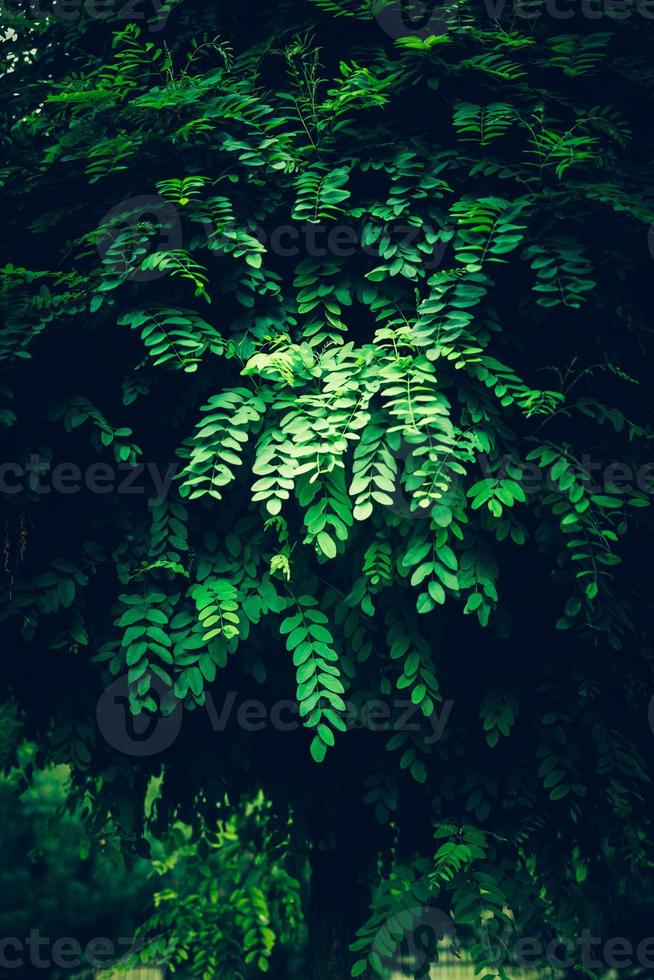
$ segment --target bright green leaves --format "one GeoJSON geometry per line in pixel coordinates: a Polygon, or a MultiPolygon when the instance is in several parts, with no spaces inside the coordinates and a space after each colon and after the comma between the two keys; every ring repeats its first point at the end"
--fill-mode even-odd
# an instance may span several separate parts
{"type": "Polygon", "coordinates": [[[463,140],[472,140],[484,146],[501,137],[513,126],[516,120],[516,115],[514,107],[505,103],[492,103],[486,106],[465,102],[459,102],[455,104],[453,122],[458,135],[463,140]]]}
{"type": "Polygon", "coordinates": [[[274,516],[280,514],[285,501],[289,499],[298,475],[298,464],[294,455],[292,443],[277,429],[268,429],[260,439],[257,445],[256,458],[252,468],[253,474],[259,478],[252,484],[252,498],[254,502],[264,502],[268,513],[274,516]]]}
{"type": "Polygon", "coordinates": [[[151,271],[181,278],[191,283],[194,287],[194,296],[204,298],[209,304],[211,300],[206,288],[209,281],[206,269],[184,249],[172,249],[164,251],[155,251],[143,258],[140,267],[143,271],[151,271]]]}
{"type": "Polygon", "coordinates": [[[459,481],[467,475],[467,469],[475,460],[477,450],[488,447],[475,431],[461,432],[441,432],[436,440],[430,432],[428,438],[420,441],[414,448],[409,449],[416,440],[415,435],[409,438],[405,447],[406,456],[404,469],[401,476],[401,482],[410,502],[410,510],[431,514],[439,525],[451,522],[453,513],[457,511],[460,501],[459,481]],[[450,516],[446,518],[444,512],[449,512],[450,516]]]}
{"type": "Polygon", "coordinates": [[[191,373],[195,372],[204,354],[208,352],[215,355],[223,355],[226,346],[218,331],[193,311],[162,308],[150,308],[141,310],[131,310],[120,316],[119,324],[128,324],[132,329],[140,330],[141,338],[155,367],[163,366],[191,373]]]}
{"type": "Polygon", "coordinates": [[[454,244],[456,257],[459,262],[474,269],[480,268],[484,262],[505,262],[504,256],[515,249],[522,240],[525,226],[516,222],[524,205],[523,202],[510,202],[500,197],[487,197],[478,199],[468,196],[455,203],[450,209],[450,215],[457,227],[457,233],[454,244]]]}
{"type": "Polygon", "coordinates": [[[166,859],[157,865],[156,900],[151,916],[138,929],[139,939],[120,961],[123,972],[154,972],[164,954],[171,973],[183,969],[217,980],[241,980],[250,973],[264,974],[270,970],[273,952],[292,953],[301,942],[304,928],[301,885],[295,865],[295,855],[287,835],[275,833],[276,815],[269,801],[260,793],[245,797],[231,806],[225,819],[201,835],[191,835],[188,825],[178,824],[180,832],[167,846],[166,859]],[[188,946],[189,928],[192,922],[193,950],[188,946]]]}
{"type": "Polygon", "coordinates": [[[371,282],[380,282],[388,278],[400,276],[410,280],[424,279],[432,268],[438,264],[444,246],[451,236],[448,230],[441,231],[428,222],[418,217],[413,218],[396,228],[392,223],[388,226],[375,222],[365,222],[361,231],[361,245],[366,252],[378,255],[382,262],[366,273],[366,278],[371,282]]]}
{"type": "MultiPolygon", "coordinates": [[[[345,465],[343,458],[349,446],[369,418],[365,408],[372,392],[361,395],[325,392],[317,395],[308,394],[281,402],[279,408],[288,406],[289,410],[282,419],[280,428],[268,428],[258,442],[253,472],[259,478],[253,485],[253,501],[264,501],[269,514],[279,514],[284,502],[288,500],[297,480],[303,478],[298,487],[298,495],[304,509],[309,542],[322,533],[346,541],[346,529],[352,522],[349,500],[345,491],[342,471],[345,465]]],[[[330,558],[335,548],[323,540],[328,551],[322,550],[330,558]]]]}
{"type": "Polygon", "coordinates": [[[314,354],[307,344],[298,345],[290,343],[288,335],[280,334],[273,342],[266,346],[270,349],[260,349],[248,359],[243,374],[249,377],[260,378],[274,383],[281,387],[295,387],[302,383],[310,374],[314,365],[314,354]]]}
{"type": "Polygon", "coordinates": [[[451,547],[445,543],[448,530],[440,529],[436,536],[427,528],[411,538],[409,545],[401,559],[400,568],[404,574],[413,569],[410,575],[410,585],[421,588],[416,605],[419,613],[429,613],[438,605],[444,605],[448,592],[458,593],[460,585],[457,575],[458,569],[458,559],[451,547]]]}
{"type": "Polygon", "coordinates": [[[202,408],[203,418],[197,425],[188,461],[183,471],[183,481],[181,492],[192,499],[207,494],[219,500],[222,498],[222,489],[231,483],[235,477],[234,469],[241,465],[244,445],[248,441],[250,429],[258,423],[265,409],[264,401],[246,389],[236,388],[226,390],[211,398],[202,408]]]}
{"type": "Polygon", "coordinates": [[[371,516],[375,502],[385,506],[392,505],[396,491],[397,465],[395,458],[388,445],[385,428],[376,420],[364,429],[355,447],[352,466],[352,479],[349,489],[350,494],[355,500],[353,515],[357,521],[364,521],[371,516]]]}
{"type": "Polygon", "coordinates": [[[490,477],[477,482],[466,492],[472,500],[471,504],[473,511],[485,506],[495,518],[501,518],[504,507],[511,507],[517,502],[526,502],[527,498],[524,489],[515,479],[505,478],[496,478],[490,477]]]}
{"type": "Polygon", "coordinates": [[[296,191],[297,195],[292,215],[295,220],[315,223],[334,220],[345,211],[341,206],[351,195],[346,186],[349,179],[349,169],[345,165],[331,170],[321,164],[314,164],[310,169],[299,174],[296,180],[296,191]]]}
{"type": "Polygon", "coordinates": [[[311,755],[317,763],[324,760],[327,750],[335,741],[334,730],[343,732],[347,728],[341,715],[347,708],[343,699],[344,689],[338,664],[340,659],[334,649],[334,639],[326,616],[318,607],[316,599],[309,595],[302,595],[292,601],[293,612],[281,621],[280,631],[286,638],[287,650],[292,653],[297,679],[297,698],[301,717],[305,726],[316,731],[311,744],[311,755]]]}
{"type": "Polygon", "coordinates": [[[481,626],[486,626],[498,600],[498,594],[496,585],[499,574],[497,563],[491,554],[477,547],[465,550],[461,556],[458,577],[462,589],[470,590],[464,609],[466,615],[475,614],[481,626]]]}
{"type": "Polygon", "coordinates": [[[297,474],[308,474],[312,480],[319,479],[321,474],[331,472],[335,467],[344,468],[344,456],[352,442],[357,440],[359,431],[365,426],[369,418],[366,408],[371,396],[371,391],[346,393],[338,391],[313,395],[309,393],[293,400],[289,411],[282,420],[282,430],[292,444],[292,454],[297,463],[297,474]]]}
{"type": "MultiPolygon", "coordinates": [[[[543,173],[585,160],[597,134],[618,143],[629,135],[619,112],[595,106],[587,112],[527,98],[526,57],[539,42],[517,30],[476,32],[453,22],[447,43],[454,56],[434,71],[436,52],[416,40],[413,56],[384,54],[364,63],[347,56],[322,84],[320,54],[311,41],[287,38],[279,51],[288,72],[276,92],[262,92],[254,66],[222,43],[199,43],[217,62],[210,68],[192,50],[190,67],[131,28],[118,34],[112,63],[101,70],[98,91],[81,82],[51,106],[87,119],[91,132],[47,122],[59,139],[47,160],[72,159],[124,179],[126,106],[142,124],[130,154],[152,146],[152,172],[142,190],[155,189],[163,204],[150,222],[126,196],[110,218],[115,250],[100,271],[93,318],[101,328],[114,287],[125,282],[119,321],[140,334],[152,367],[138,393],[157,393],[149,378],[162,369],[211,376],[214,387],[193,433],[178,427],[184,468],[180,486],[192,521],[220,520],[238,496],[236,489],[218,509],[209,506],[245,473],[258,522],[283,513],[292,531],[284,546],[259,556],[249,573],[254,581],[264,568],[285,580],[334,562],[328,574],[349,566],[358,569],[349,600],[372,619],[376,591],[410,585],[422,613],[432,612],[451,595],[484,625],[495,607],[497,576],[482,539],[519,545],[527,538],[514,513],[542,504],[542,495],[528,500],[516,474],[479,474],[481,457],[514,450],[525,420],[563,419],[563,394],[534,388],[492,353],[513,334],[499,280],[517,248],[537,278],[524,313],[538,306],[541,317],[594,300],[585,246],[549,225],[554,201],[538,187],[543,173]],[[441,118],[465,145],[447,149],[430,123],[420,135],[378,141],[373,121],[394,108],[420,77],[435,95],[441,69],[454,80],[475,75],[476,94],[448,101],[441,118]],[[209,269],[226,301],[217,327],[181,302],[190,281],[199,300],[207,297],[209,269]],[[120,115],[113,170],[107,134],[96,129],[89,111],[98,99],[120,115]],[[180,164],[176,177],[156,166],[156,154],[173,140],[180,164]],[[158,272],[156,306],[132,271],[158,272]],[[178,218],[185,222],[180,246],[166,249],[161,243],[178,218]],[[324,233],[343,229],[354,235],[344,252],[324,233]],[[298,231],[286,255],[279,229],[298,231]],[[207,168],[205,150],[212,145],[218,167],[207,168]],[[234,376],[245,361],[243,388],[234,376]]],[[[135,567],[170,580],[195,579],[185,520],[174,506],[158,509],[135,567]]],[[[575,40],[570,35],[541,41],[546,63],[573,76],[590,70],[604,47],[604,34],[575,40]]],[[[86,281],[72,274],[63,296],[28,297],[30,324],[41,302],[44,321],[74,308],[86,281]]],[[[613,553],[622,534],[622,511],[607,502],[608,493],[588,502],[613,553]]],[[[130,430],[110,427],[90,406],[101,445],[112,446],[120,462],[136,458],[130,430]]],[[[201,582],[227,581],[249,602],[235,567],[205,568],[201,582]]],[[[590,211],[619,196],[588,181],[577,188],[590,211]]],[[[578,499],[554,516],[567,538],[577,542],[578,499]]],[[[127,396],[135,412],[137,386],[129,382],[127,396]]],[[[99,229],[79,238],[95,247],[99,229]]],[[[579,623],[586,606],[564,619],[579,623]]],[[[72,404],[75,427],[85,410],[72,404]]],[[[562,197],[555,205],[563,215],[570,202],[562,197]]],[[[321,4],[330,13],[353,6],[321,4]]],[[[600,587],[591,575],[588,598],[600,587]]],[[[598,565],[618,560],[605,552],[598,565]]]]}
{"type": "MultiPolygon", "coordinates": [[[[484,339],[478,325],[474,335],[470,329],[474,315],[472,311],[485,298],[489,280],[484,273],[457,268],[440,271],[429,279],[430,293],[417,307],[417,318],[412,330],[413,341],[420,348],[424,348],[428,359],[434,361],[441,357],[455,361],[472,357],[483,349],[479,346],[484,339]],[[456,342],[461,338],[470,342],[462,349],[456,342]]],[[[447,234],[452,238],[455,232],[451,229],[447,234]]]]}
{"type": "Polygon", "coordinates": [[[364,574],[368,579],[373,589],[381,588],[393,582],[392,561],[392,550],[388,540],[375,540],[367,547],[364,557],[363,570],[364,574]]]}
{"type": "Polygon", "coordinates": [[[112,39],[113,61],[103,66],[99,74],[103,84],[108,88],[113,84],[120,88],[124,98],[134,88],[144,81],[150,81],[153,76],[156,81],[163,82],[166,73],[171,67],[170,56],[160,47],[143,37],[143,33],[140,26],[133,22],[127,24],[123,29],[115,32],[112,39]]]}
{"type": "Polygon", "coordinates": [[[564,396],[561,392],[546,390],[532,389],[508,367],[494,358],[484,355],[473,360],[465,369],[490,389],[503,407],[516,403],[528,418],[534,415],[551,415],[564,400],[564,396]]]}
{"type": "Polygon", "coordinates": [[[169,599],[164,593],[148,590],[141,595],[120,595],[123,611],[116,621],[116,626],[122,630],[121,641],[121,657],[127,668],[127,674],[130,687],[130,707],[133,713],[137,714],[144,710],[155,712],[159,710],[159,703],[151,693],[154,674],[167,685],[172,685],[170,670],[173,663],[172,646],[169,625],[169,599]]]}
{"type": "Polygon", "coordinates": [[[343,307],[351,306],[352,300],[349,283],[344,276],[339,262],[308,257],[304,259],[297,265],[294,283],[298,312],[303,320],[303,336],[312,347],[324,344],[326,340],[339,344],[343,342],[343,334],[347,332],[347,325],[343,318],[343,307]]]}
{"type": "Polygon", "coordinates": [[[244,940],[244,953],[243,960],[246,967],[253,963],[258,970],[265,973],[269,968],[269,960],[278,938],[269,926],[270,918],[268,899],[262,888],[250,887],[237,889],[232,897],[235,904],[236,919],[241,929],[244,940]]]}
{"type": "Polygon", "coordinates": [[[181,178],[170,178],[156,182],[156,190],[164,198],[177,206],[184,207],[201,199],[203,189],[211,183],[210,178],[200,175],[191,175],[181,178]]]}
{"type": "Polygon", "coordinates": [[[226,640],[231,640],[239,635],[239,593],[229,580],[212,579],[196,585],[191,588],[190,593],[195,602],[205,641],[221,636],[226,640]]]}
{"type": "MultiPolygon", "coordinates": [[[[174,696],[192,706],[204,703],[204,687],[215,680],[218,668],[222,668],[226,665],[229,644],[218,638],[207,641],[204,635],[203,621],[185,605],[175,613],[170,623],[174,662],[177,674],[174,686],[174,696]]],[[[198,587],[194,586],[188,593],[193,595],[198,587]]]]}
{"type": "Polygon", "coordinates": [[[436,439],[451,437],[455,430],[450,416],[451,404],[437,383],[434,366],[424,355],[400,357],[390,355],[390,349],[396,350],[399,337],[389,335],[384,331],[379,331],[376,339],[380,346],[386,347],[389,355],[382,366],[381,375],[384,385],[383,390],[384,406],[390,418],[389,433],[399,433],[414,440],[427,440],[429,435],[436,439]]]}
{"type": "Polygon", "coordinates": [[[534,126],[530,128],[529,144],[530,144],[529,154],[534,157],[534,165],[543,174],[549,169],[553,170],[560,181],[566,172],[571,166],[587,163],[595,159],[595,152],[599,139],[588,134],[588,118],[579,117],[574,125],[558,130],[547,124],[543,116],[539,115],[534,126]]]}
{"type": "Polygon", "coordinates": [[[304,520],[307,531],[306,542],[314,543],[318,553],[328,559],[335,558],[339,549],[343,550],[348,540],[353,520],[350,501],[345,485],[343,470],[338,468],[312,480],[304,476],[298,484],[297,491],[298,501],[304,512],[304,520]]]}

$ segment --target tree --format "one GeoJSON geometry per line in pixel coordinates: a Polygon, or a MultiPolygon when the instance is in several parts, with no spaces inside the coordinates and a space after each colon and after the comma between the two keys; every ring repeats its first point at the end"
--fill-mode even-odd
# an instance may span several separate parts
{"type": "MultiPolygon", "coordinates": [[[[311,863],[308,962],[313,980],[382,975],[391,958],[408,947],[417,973],[454,930],[486,975],[504,978],[518,937],[643,936],[633,907],[651,885],[651,603],[649,226],[652,214],[650,21],[641,12],[583,10],[564,20],[543,3],[498,8],[468,0],[430,9],[337,0],[251,5],[168,1],[145,20],[114,4],[86,4],[75,16],[15,17],[2,85],[6,138],[2,358],[6,370],[5,559],[5,681],[45,759],[71,765],[77,794],[87,802],[89,829],[141,850],[178,818],[212,841],[217,817],[243,822],[262,792],[296,862],[311,863]],[[149,747],[113,727],[124,695],[149,747]],[[154,777],[161,781],[155,806],[143,805],[154,777]]],[[[262,959],[245,934],[240,976],[262,959]]]]}

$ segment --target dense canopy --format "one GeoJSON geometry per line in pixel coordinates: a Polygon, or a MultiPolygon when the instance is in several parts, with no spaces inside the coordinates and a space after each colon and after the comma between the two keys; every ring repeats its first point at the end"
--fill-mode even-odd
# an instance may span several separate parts
{"type": "Polygon", "coordinates": [[[3,578],[4,686],[42,760],[68,764],[92,835],[115,835],[127,852],[182,818],[215,847],[215,819],[232,820],[245,848],[261,849],[254,885],[229,845],[220,858],[240,897],[202,928],[243,937],[234,961],[203,959],[200,941],[171,940],[166,957],[197,957],[197,976],[250,977],[273,953],[276,915],[291,936],[300,912],[301,861],[312,865],[307,917],[312,977],[383,976],[389,957],[420,921],[449,923],[488,977],[511,975],[505,948],[521,937],[629,936],[634,948],[648,935],[645,905],[653,862],[650,700],[652,688],[652,351],[650,223],[653,219],[651,20],[645,7],[590,6],[574,13],[533,0],[515,6],[467,1],[418,8],[353,0],[289,0],[266,4],[169,0],[133,11],[113,2],[2,16],[2,268],[3,578]],[[262,936],[238,905],[244,893],[274,925],[262,936]],[[136,749],[118,690],[151,738],[136,749]],[[272,912],[277,887],[294,913],[272,912]]]}

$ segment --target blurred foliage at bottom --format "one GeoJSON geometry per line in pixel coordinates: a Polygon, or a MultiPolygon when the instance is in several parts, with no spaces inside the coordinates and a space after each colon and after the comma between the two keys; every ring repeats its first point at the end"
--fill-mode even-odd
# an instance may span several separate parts
{"type": "MultiPolygon", "coordinates": [[[[165,841],[148,840],[143,852],[151,851],[151,861],[141,857],[127,867],[109,828],[106,837],[94,842],[86,833],[83,813],[70,809],[66,766],[39,769],[34,745],[22,743],[18,751],[19,766],[7,764],[21,730],[11,712],[4,712],[0,718],[0,862],[0,978],[50,977],[54,980],[85,980],[104,974],[103,968],[115,962],[121,970],[147,963],[166,963],[178,976],[241,980],[266,972],[271,978],[300,978],[306,937],[302,911],[308,871],[304,866],[291,867],[291,823],[281,830],[271,822],[269,806],[262,797],[197,842],[188,826],[177,822],[165,841]]],[[[155,802],[159,785],[153,779],[150,806],[155,802]]]]}
{"type": "MultiPolygon", "coordinates": [[[[154,892],[148,861],[138,860],[128,869],[107,838],[94,843],[88,839],[81,815],[67,807],[68,772],[64,765],[41,770],[34,766],[34,747],[24,743],[19,750],[20,767],[5,768],[0,780],[0,977],[20,978],[37,976],[68,979],[94,976],[94,971],[84,964],[87,949],[97,964],[110,961],[112,949],[118,955],[127,949],[136,924],[143,919],[154,892]]],[[[12,739],[18,737],[18,730],[10,714],[0,718],[0,753],[6,751],[12,739]]]]}

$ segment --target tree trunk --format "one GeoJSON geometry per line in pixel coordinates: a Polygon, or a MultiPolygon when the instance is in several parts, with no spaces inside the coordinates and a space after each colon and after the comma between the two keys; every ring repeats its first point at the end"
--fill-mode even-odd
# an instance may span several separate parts
{"type": "Polygon", "coordinates": [[[345,980],[350,974],[350,956],[348,945],[353,939],[353,918],[350,904],[352,897],[352,869],[343,868],[341,862],[337,860],[334,851],[316,852],[312,855],[312,876],[308,916],[309,938],[309,966],[311,980],[345,980]]]}
{"type": "Polygon", "coordinates": [[[349,833],[343,827],[334,848],[323,851],[316,848],[311,855],[311,880],[308,913],[309,946],[308,963],[310,980],[348,980],[352,966],[358,957],[349,951],[349,945],[354,941],[356,929],[363,924],[369,915],[369,884],[368,869],[369,859],[374,857],[350,825],[349,833]]]}

